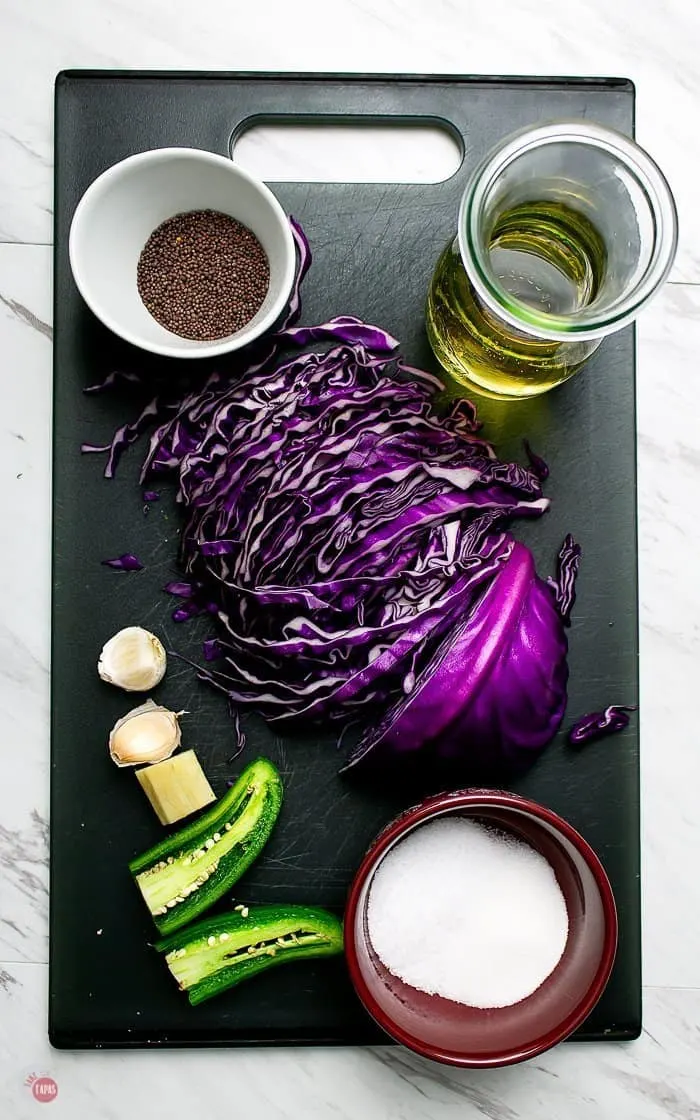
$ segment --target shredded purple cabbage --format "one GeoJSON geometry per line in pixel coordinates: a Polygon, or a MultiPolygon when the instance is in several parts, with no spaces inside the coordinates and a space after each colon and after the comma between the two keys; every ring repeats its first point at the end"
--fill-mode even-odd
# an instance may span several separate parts
{"type": "Polygon", "coordinates": [[[160,495],[158,491],[152,490],[145,490],[143,493],[143,502],[154,502],[160,500],[160,495]]]}
{"type": "Polygon", "coordinates": [[[569,533],[563,543],[558,556],[557,579],[547,581],[554,592],[557,605],[564,624],[568,626],[570,622],[570,617],[575,601],[575,585],[581,558],[581,549],[569,533]]]}
{"type": "Polygon", "coordinates": [[[130,553],[126,553],[116,558],[102,560],[101,563],[105,566],[118,570],[125,571],[138,571],[143,570],[144,565],[136,555],[130,553]]]}
{"type": "Polygon", "coordinates": [[[237,708],[231,706],[231,716],[233,721],[235,738],[235,749],[233,754],[226,760],[229,765],[238,758],[245,748],[246,744],[246,735],[242,728],[240,720],[240,714],[237,708]]]}
{"type": "Polygon", "coordinates": [[[170,594],[181,598],[190,599],[194,593],[194,586],[190,583],[179,581],[172,581],[165,585],[163,589],[170,594]]]}
{"type": "Polygon", "coordinates": [[[627,713],[635,711],[637,706],[611,705],[604,710],[587,714],[577,720],[570,730],[568,736],[568,740],[571,745],[579,746],[622,730],[629,725],[630,717],[627,713]]]}
{"type": "MultiPolygon", "coordinates": [[[[542,494],[543,462],[530,453],[531,467],[499,461],[491,445],[476,435],[479,425],[473,404],[461,400],[444,416],[433,403],[441,383],[434,375],[403,364],[396,340],[380,328],[346,315],[314,327],[298,327],[301,281],[312,259],[302,229],[292,222],[300,263],[288,313],[278,333],[237,354],[233,373],[214,373],[188,392],[156,395],[133,422],[120,427],[103,450],[107,455],[105,475],[112,478],[122,452],[153,426],[141,471],[141,483],[174,474],[184,515],[179,561],[186,578],[165,588],[181,600],[172,615],[177,623],[208,612],[217,619],[217,636],[205,642],[204,657],[218,663],[197,672],[236,705],[251,705],[272,721],[364,719],[401,697],[410,702],[412,745],[469,756],[475,735],[504,756],[521,748],[532,757],[553,737],[564,713],[566,672],[564,625],[571,609],[580,550],[569,536],[561,549],[558,576],[549,586],[537,578],[529,551],[515,542],[506,525],[516,517],[540,517],[550,503],[542,494]],[[471,665],[471,687],[462,689],[443,728],[434,718],[461,658],[471,665]],[[499,599],[509,601],[510,629],[501,628],[498,650],[489,637],[499,599]],[[491,702],[469,723],[485,673],[491,702]],[[493,724],[493,704],[506,704],[498,729],[493,724]],[[413,706],[418,690],[430,703],[413,706]],[[331,343],[331,349],[308,348],[320,342],[331,343]]],[[[380,722],[382,737],[396,743],[406,718],[399,709],[395,735],[380,722]]]]}
{"type": "Polygon", "coordinates": [[[300,347],[315,341],[337,341],[365,346],[377,353],[391,353],[399,348],[399,342],[382,329],[365,323],[355,317],[347,316],[339,316],[324,324],[308,327],[289,327],[284,333],[286,339],[300,347]]]}
{"type": "Polygon", "coordinates": [[[98,394],[109,390],[123,383],[130,383],[138,385],[142,384],[142,377],[133,371],[127,371],[117,370],[112,372],[101,382],[84,388],[83,392],[87,394],[98,394]]]}
{"type": "Polygon", "coordinates": [[[529,442],[526,438],[523,442],[525,451],[531,468],[541,481],[545,481],[548,477],[550,472],[549,467],[545,460],[535,453],[532,449],[529,442]]]}

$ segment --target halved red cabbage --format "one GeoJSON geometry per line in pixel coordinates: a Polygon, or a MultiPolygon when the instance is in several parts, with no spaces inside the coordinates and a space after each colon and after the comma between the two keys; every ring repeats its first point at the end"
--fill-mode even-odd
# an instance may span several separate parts
{"type": "Polygon", "coordinates": [[[549,505],[540,488],[547,466],[530,452],[531,468],[498,461],[492,446],[479,437],[475,406],[461,400],[445,416],[434,404],[438,378],[402,363],[395,340],[382,329],[345,315],[315,327],[293,327],[300,310],[299,285],[311,259],[304,233],[292,223],[301,261],[289,311],[277,333],[238,353],[234,373],[214,373],[188,392],[166,391],[151,399],[134,422],[121,426],[107,447],[106,476],[113,476],[121,452],[156,421],[143,464],[141,483],[174,474],[184,517],[179,560],[186,578],[166,587],[182,601],[172,615],[178,622],[208,612],[217,620],[217,636],[205,642],[204,657],[217,663],[198,672],[236,704],[253,706],[273,721],[379,719],[352,757],[355,762],[383,742],[399,753],[426,746],[442,755],[496,752],[506,758],[535,755],[553,737],[564,712],[566,675],[564,623],[571,606],[579,549],[568,537],[561,551],[559,579],[548,586],[536,577],[531,553],[506,530],[513,517],[539,517],[549,505]],[[331,343],[331,349],[309,349],[320,342],[331,343]]]}
{"type": "Polygon", "coordinates": [[[372,752],[399,754],[427,747],[443,758],[465,758],[485,762],[496,757],[520,765],[549,743],[561,723],[566,705],[567,643],[554,592],[537,576],[531,552],[519,542],[513,542],[512,548],[469,611],[452,628],[423,669],[410,692],[385,717],[378,728],[369,730],[353,751],[348,766],[356,765],[372,752]]]}

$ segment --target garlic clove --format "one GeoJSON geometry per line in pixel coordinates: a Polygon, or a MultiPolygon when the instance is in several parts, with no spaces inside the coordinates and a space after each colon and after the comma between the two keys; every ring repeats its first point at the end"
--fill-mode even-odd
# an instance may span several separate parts
{"type": "Polygon", "coordinates": [[[181,743],[181,731],[178,717],[184,713],[175,713],[164,707],[157,705],[150,699],[142,705],[134,709],[117,721],[109,736],[109,748],[111,757],[117,766],[121,767],[160,762],[170,757],[181,743]]]}
{"type": "Polygon", "coordinates": [[[140,627],[134,626],[120,630],[103,646],[98,663],[98,673],[102,680],[128,691],[147,691],[159,684],[165,674],[167,660],[165,650],[161,642],[155,635],[140,627]]]}

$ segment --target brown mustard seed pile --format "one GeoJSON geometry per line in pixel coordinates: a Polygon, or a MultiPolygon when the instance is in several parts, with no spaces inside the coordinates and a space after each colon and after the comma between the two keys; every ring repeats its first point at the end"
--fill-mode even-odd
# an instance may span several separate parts
{"type": "Polygon", "coordinates": [[[150,236],[140,256],[137,269],[137,286],[143,303],[154,318],[169,331],[192,340],[213,340],[235,333],[251,320],[262,304],[269,287],[269,263],[263,247],[251,230],[226,214],[209,209],[178,214],[162,223],[150,236]]]}

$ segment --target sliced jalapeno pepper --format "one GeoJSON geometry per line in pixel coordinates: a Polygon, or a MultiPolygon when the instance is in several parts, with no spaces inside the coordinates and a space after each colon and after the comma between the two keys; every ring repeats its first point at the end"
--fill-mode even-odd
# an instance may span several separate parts
{"type": "Polygon", "coordinates": [[[248,766],[228,793],[193,823],[162,841],[128,865],[159,931],[166,936],[199,915],[221,897],[241,876],[257,857],[268,839],[278,815],[282,799],[282,785],[279,773],[269,760],[260,758],[248,766]]]}
{"type": "Polygon", "coordinates": [[[165,954],[165,960],[180,989],[187,992],[190,1003],[196,1005],[258,973],[280,964],[302,959],[339,954],[343,948],[342,924],[339,919],[323,909],[304,906],[284,905],[266,905],[242,909],[205,920],[174,934],[158,943],[155,948],[165,954]]]}

